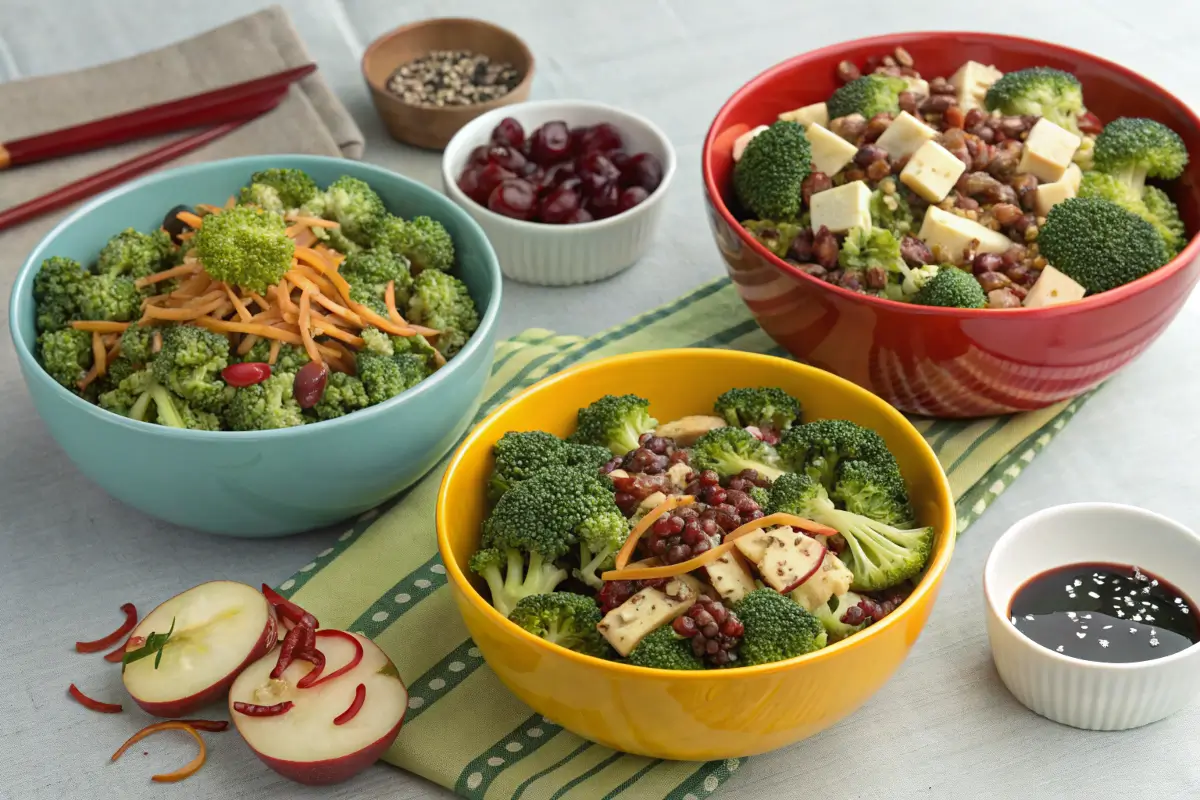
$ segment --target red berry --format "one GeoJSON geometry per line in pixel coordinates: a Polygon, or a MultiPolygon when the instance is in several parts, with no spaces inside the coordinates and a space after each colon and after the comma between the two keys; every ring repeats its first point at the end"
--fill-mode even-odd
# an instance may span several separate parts
{"type": "Polygon", "coordinates": [[[493,145],[488,151],[488,160],[511,171],[519,173],[526,165],[527,161],[518,149],[512,148],[502,145],[493,145]]]}
{"type": "Polygon", "coordinates": [[[462,173],[458,180],[458,186],[466,195],[476,202],[486,203],[486,195],[481,191],[480,184],[481,167],[477,166],[468,166],[462,173]]]}
{"type": "Polygon", "coordinates": [[[619,196],[618,205],[619,213],[627,211],[642,203],[648,196],[647,191],[639,186],[635,186],[624,189],[619,196]]]}
{"type": "Polygon", "coordinates": [[[638,153],[630,158],[622,168],[622,184],[626,186],[639,186],[648,193],[652,193],[661,183],[664,171],[661,161],[653,155],[648,153],[638,153]]]}
{"type": "Polygon", "coordinates": [[[600,123],[587,130],[580,141],[584,151],[590,150],[603,153],[619,150],[623,147],[623,141],[620,133],[611,123],[600,123]]]}
{"type": "Polygon", "coordinates": [[[606,184],[613,183],[620,177],[620,171],[603,153],[591,152],[577,159],[576,169],[585,186],[585,192],[591,194],[598,190],[606,184]]]}
{"type": "Polygon", "coordinates": [[[221,373],[223,379],[228,385],[239,388],[253,385],[263,382],[270,376],[272,371],[269,364],[258,362],[235,363],[224,368],[221,373]]]}
{"type": "Polygon", "coordinates": [[[598,219],[607,218],[619,212],[619,191],[615,183],[608,183],[589,193],[588,207],[594,217],[598,219]]]}
{"type": "Polygon", "coordinates": [[[474,148],[471,152],[467,163],[481,166],[488,163],[488,146],[481,145],[474,148]]]}
{"type": "Polygon", "coordinates": [[[528,220],[533,217],[536,204],[536,192],[532,184],[524,180],[515,178],[504,181],[493,190],[488,199],[487,206],[492,211],[514,219],[528,220]]]}
{"type": "Polygon", "coordinates": [[[538,214],[540,220],[547,223],[556,224],[565,224],[575,212],[580,209],[581,199],[578,193],[568,186],[563,185],[552,189],[543,197],[539,205],[538,214]]]}
{"type": "Polygon", "coordinates": [[[524,129],[520,122],[511,117],[506,117],[499,122],[492,132],[492,141],[504,145],[515,148],[520,148],[525,142],[525,134],[524,129]]]}
{"type": "Polygon", "coordinates": [[[479,202],[486,205],[495,188],[505,181],[518,177],[513,172],[493,163],[489,163],[480,170],[478,177],[478,185],[477,192],[482,198],[479,202]]]}
{"type": "Polygon", "coordinates": [[[544,167],[548,167],[568,156],[571,148],[570,133],[565,122],[559,121],[553,121],[544,124],[536,130],[531,138],[531,158],[544,167]]]}

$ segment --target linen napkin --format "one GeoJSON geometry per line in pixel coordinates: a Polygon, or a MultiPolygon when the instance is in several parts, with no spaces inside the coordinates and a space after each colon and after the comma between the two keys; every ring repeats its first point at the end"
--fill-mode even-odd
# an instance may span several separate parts
{"type": "MultiPolygon", "coordinates": [[[[435,542],[434,515],[436,496],[446,461],[402,496],[350,523],[335,545],[319,554],[279,587],[330,626],[357,631],[375,640],[395,662],[411,693],[404,729],[384,759],[474,800],[594,800],[598,798],[696,800],[709,796],[741,766],[743,759],[693,763],[664,761],[623,754],[583,740],[533,712],[508,692],[486,665],[467,634],[451,598],[435,542]]],[[[757,325],[726,278],[699,288],[669,304],[591,338],[558,335],[548,330],[529,330],[499,345],[480,418],[535,381],[579,362],[635,351],[683,347],[719,347],[786,356],[757,325]]],[[[980,420],[912,420],[936,452],[949,477],[956,502],[959,534],[968,527],[1068,422],[1089,394],[1040,411],[980,420]]]]}

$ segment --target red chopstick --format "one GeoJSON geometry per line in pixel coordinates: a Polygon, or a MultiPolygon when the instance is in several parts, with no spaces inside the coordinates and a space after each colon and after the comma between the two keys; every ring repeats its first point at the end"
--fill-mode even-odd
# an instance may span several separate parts
{"type": "Polygon", "coordinates": [[[14,207],[0,212],[0,231],[22,223],[118,185],[130,179],[191,152],[231,132],[277,106],[286,95],[286,89],[282,89],[275,96],[267,98],[253,98],[254,102],[244,109],[242,117],[173,141],[95,174],[14,207]]]}
{"type": "Polygon", "coordinates": [[[199,123],[217,124],[241,118],[245,113],[238,111],[238,103],[272,95],[315,71],[317,65],[311,64],[209,91],[190,97],[149,106],[83,124],[8,142],[0,142],[0,169],[97,149],[135,139],[145,138],[194,127],[199,123]]]}

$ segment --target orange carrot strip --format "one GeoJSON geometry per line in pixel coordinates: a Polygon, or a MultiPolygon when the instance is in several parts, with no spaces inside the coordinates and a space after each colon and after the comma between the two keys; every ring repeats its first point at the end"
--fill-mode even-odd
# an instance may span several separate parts
{"type": "Polygon", "coordinates": [[[236,205],[236,196],[231,195],[226,202],[222,210],[231,209],[236,205]]]}
{"type": "Polygon", "coordinates": [[[268,361],[269,365],[274,365],[277,361],[281,346],[281,342],[277,339],[272,339],[270,347],[268,361]]]}
{"type": "Polygon", "coordinates": [[[695,497],[684,495],[674,495],[669,497],[642,517],[634,527],[615,557],[615,569],[619,571],[625,568],[634,551],[639,540],[658,518],[677,507],[689,505],[695,501],[695,497]]]}
{"type": "Polygon", "coordinates": [[[98,377],[105,375],[107,370],[107,363],[106,358],[107,352],[102,338],[99,332],[92,332],[92,349],[97,378],[98,377]]]}
{"type": "Polygon", "coordinates": [[[290,214],[284,218],[293,224],[302,226],[332,229],[340,228],[340,223],[333,221],[315,217],[296,214],[290,214]]]}
{"type": "Polygon", "coordinates": [[[198,272],[202,268],[198,262],[191,264],[184,264],[161,271],[135,280],[135,286],[138,288],[143,288],[158,282],[169,279],[198,272]]]}
{"type": "Polygon", "coordinates": [[[236,296],[231,288],[226,284],[222,284],[229,300],[233,305],[238,314],[239,318],[244,322],[248,322],[252,316],[249,311],[240,299],[236,296]]]}
{"type": "Polygon", "coordinates": [[[363,322],[361,317],[348,309],[340,305],[323,294],[316,294],[313,299],[331,313],[358,327],[363,327],[363,322]]]}
{"type": "Polygon", "coordinates": [[[408,326],[407,322],[399,312],[396,306],[394,281],[389,281],[386,286],[384,299],[391,321],[400,326],[408,326]]]}
{"type": "Polygon", "coordinates": [[[835,535],[839,532],[835,529],[795,515],[783,513],[774,513],[749,522],[737,528],[725,536],[724,542],[734,540],[754,531],[773,525],[777,526],[786,525],[814,534],[829,536],[835,535]]]}
{"type": "Polygon", "coordinates": [[[705,552],[701,555],[685,561],[670,565],[655,567],[628,568],[621,570],[614,570],[603,573],[601,577],[604,581],[627,580],[648,580],[674,577],[685,574],[713,562],[732,550],[735,544],[727,539],[724,543],[705,552]]]}
{"type": "Polygon", "coordinates": [[[279,284],[273,288],[275,292],[275,300],[283,312],[294,312],[297,310],[290,297],[291,287],[286,278],[280,280],[279,284]]]}
{"type": "Polygon", "coordinates": [[[318,239],[312,228],[304,227],[299,229],[292,236],[296,246],[306,247],[310,247],[318,241],[318,239]]]}
{"type": "Polygon", "coordinates": [[[336,290],[351,309],[350,287],[343,277],[339,275],[337,271],[325,258],[322,254],[310,248],[301,248],[297,247],[295,252],[296,258],[300,261],[311,266],[331,281],[336,290]]]}
{"type": "Polygon", "coordinates": [[[210,214],[214,214],[219,213],[224,210],[222,207],[208,204],[196,204],[196,208],[197,210],[206,212],[210,214]]]}
{"type": "Polygon", "coordinates": [[[366,344],[362,338],[341,329],[334,325],[324,318],[314,316],[313,321],[313,326],[326,335],[361,349],[366,344]]]}
{"type": "Polygon", "coordinates": [[[322,292],[331,295],[335,295],[339,293],[333,283],[320,272],[305,264],[297,264],[293,271],[295,271],[307,278],[318,286],[322,292]]]}
{"type": "Polygon", "coordinates": [[[315,362],[321,362],[323,359],[312,336],[311,301],[312,291],[306,290],[301,293],[299,305],[298,324],[302,341],[310,359],[315,362]]]}
{"type": "Polygon", "coordinates": [[[183,307],[192,307],[209,304],[214,300],[219,300],[225,303],[225,297],[222,285],[218,283],[203,294],[187,300],[183,303],[183,307]]]}
{"type": "Polygon", "coordinates": [[[265,299],[259,294],[255,292],[249,292],[248,295],[251,300],[258,305],[261,310],[266,311],[270,309],[270,305],[266,299],[265,299]]]}
{"type": "Polygon", "coordinates": [[[72,321],[70,324],[72,328],[83,331],[104,334],[113,333],[120,334],[133,323],[125,322],[97,321],[72,321]]]}
{"type": "Polygon", "coordinates": [[[435,370],[445,366],[448,362],[444,355],[434,347],[434,354],[435,370]]]}
{"type": "Polygon", "coordinates": [[[276,340],[295,345],[303,344],[301,338],[298,334],[267,325],[220,320],[209,317],[203,316],[196,320],[197,324],[209,330],[224,333],[245,333],[276,340]]]}
{"type": "Polygon", "coordinates": [[[251,334],[245,334],[236,351],[240,355],[246,355],[260,339],[257,335],[251,334]]]}
{"type": "Polygon", "coordinates": [[[199,770],[205,762],[207,750],[205,742],[196,729],[182,720],[172,720],[151,724],[141,729],[128,738],[111,757],[111,761],[116,761],[134,744],[152,734],[166,730],[183,730],[189,733],[195,740],[199,747],[198,755],[185,766],[178,770],[168,773],[153,775],[151,780],[157,782],[175,782],[185,779],[199,770]]]}
{"type": "Polygon", "coordinates": [[[202,218],[194,213],[186,211],[181,211],[176,214],[176,218],[183,222],[191,228],[199,228],[202,224],[202,218]]]}
{"type": "Polygon", "coordinates": [[[366,322],[386,332],[402,336],[411,336],[416,334],[416,330],[410,326],[400,326],[374,312],[370,308],[354,302],[348,302],[349,307],[366,322]]]}
{"type": "Polygon", "coordinates": [[[186,321],[195,320],[205,316],[225,303],[224,297],[218,297],[202,305],[193,305],[182,308],[161,308],[157,306],[147,306],[144,312],[145,318],[178,321],[186,321]]]}
{"type": "Polygon", "coordinates": [[[438,336],[441,332],[437,330],[409,322],[408,325],[415,333],[428,337],[433,337],[438,336]]]}

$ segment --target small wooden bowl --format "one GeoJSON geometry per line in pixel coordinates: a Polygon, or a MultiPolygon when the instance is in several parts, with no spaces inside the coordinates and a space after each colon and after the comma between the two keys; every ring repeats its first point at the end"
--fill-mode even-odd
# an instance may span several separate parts
{"type": "Polygon", "coordinates": [[[423,148],[441,150],[461,127],[483,113],[499,107],[525,101],[528,97],[534,71],[534,58],[526,44],[511,32],[482,20],[467,18],[436,18],[402,26],[379,37],[368,48],[362,57],[362,72],[371,91],[373,102],[389,133],[396,140],[423,148]],[[467,106],[438,107],[408,104],[387,89],[388,79],[399,66],[434,50],[467,50],[513,66],[521,76],[521,82],[508,94],[490,101],[467,106]]]}

